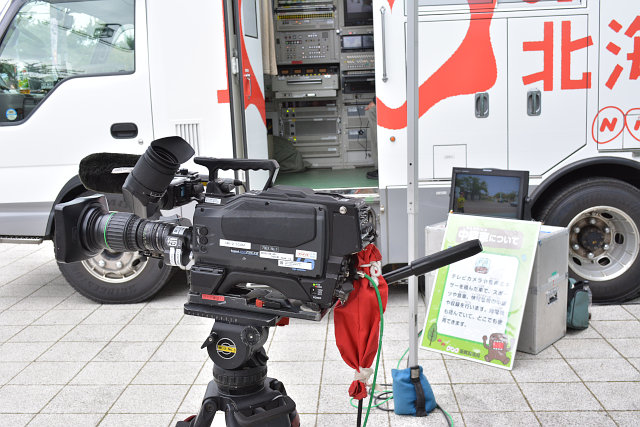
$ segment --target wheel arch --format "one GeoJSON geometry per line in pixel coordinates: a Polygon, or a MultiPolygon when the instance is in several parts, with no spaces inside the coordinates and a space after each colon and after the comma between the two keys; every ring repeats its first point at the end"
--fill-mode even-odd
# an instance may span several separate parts
{"type": "Polygon", "coordinates": [[[588,158],[571,164],[552,174],[539,186],[534,191],[531,195],[529,202],[531,217],[535,219],[540,219],[540,212],[550,199],[562,188],[571,184],[590,177],[602,177],[618,179],[640,189],[640,162],[628,159],[608,156],[604,157],[588,158]]]}
{"type": "Polygon", "coordinates": [[[56,198],[50,212],[47,224],[45,237],[49,239],[53,238],[55,224],[54,222],[55,205],[69,201],[77,197],[84,192],[87,191],[80,180],[78,174],[69,180],[63,187],[56,198]]]}

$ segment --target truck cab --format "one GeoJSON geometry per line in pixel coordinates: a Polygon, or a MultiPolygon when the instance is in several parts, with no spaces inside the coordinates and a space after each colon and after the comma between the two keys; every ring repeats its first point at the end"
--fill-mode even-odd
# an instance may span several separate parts
{"type": "MultiPolygon", "coordinates": [[[[195,147],[198,155],[233,157],[229,104],[204,109],[217,94],[216,88],[226,85],[226,70],[216,66],[216,59],[224,55],[222,27],[197,25],[188,31],[175,31],[175,18],[182,14],[182,22],[188,22],[194,10],[173,11],[152,9],[151,2],[128,0],[115,2],[104,0],[60,1],[2,0],[0,6],[0,140],[3,155],[0,164],[0,180],[5,183],[0,192],[0,242],[37,243],[54,236],[53,206],[87,193],[78,178],[78,163],[88,154],[99,152],[143,153],[153,140],[168,135],[181,135],[195,147]],[[217,38],[221,42],[211,47],[207,55],[199,55],[196,41],[217,38]]],[[[146,299],[162,287],[172,270],[160,262],[133,254],[107,253],[79,264],[59,265],[70,284],[85,295],[102,302],[130,302],[146,299]]],[[[222,23],[221,4],[200,3],[207,15],[222,23]]],[[[108,195],[112,210],[127,210],[120,195],[108,195]]]]}

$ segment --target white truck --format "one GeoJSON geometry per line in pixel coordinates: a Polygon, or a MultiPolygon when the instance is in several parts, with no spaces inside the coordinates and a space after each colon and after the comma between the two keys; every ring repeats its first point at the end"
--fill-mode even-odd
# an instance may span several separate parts
{"type": "MultiPolygon", "coordinates": [[[[53,236],[52,207],[85,192],[76,175],[79,159],[96,151],[142,153],[153,139],[170,135],[182,135],[201,156],[267,158],[271,142],[286,143],[297,149],[309,167],[306,171],[282,176],[279,181],[364,196],[379,209],[379,244],[386,264],[407,263],[406,170],[406,3],[392,0],[191,0],[179,3],[146,0],[0,1],[0,181],[0,240],[38,242],[53,236]],[[365,109],[376,98],[377,126],[367,120],[365,109]],[[378,180],[363,178],[377,168],[378,180]]],[[[419,0],[419,178],[419,223],[421,227],[443,220],[447,215],[452,167],[528,170],[530,174],[529,208],[532,218],[570,228],[569,263],[574,276],[590,280],[595,300],[614,303],[640,294],[640,189],[640,3],[623,0],[419,0]]],[[[107,253],[83,264],[59,266],[70,283],[83,294],[101,301],[133,301],[148,297],[164,284],[170,269],[137,256],[107,253]]],[[[254,176],[252,187],[258,187],[261,176],[254,176]]]]}

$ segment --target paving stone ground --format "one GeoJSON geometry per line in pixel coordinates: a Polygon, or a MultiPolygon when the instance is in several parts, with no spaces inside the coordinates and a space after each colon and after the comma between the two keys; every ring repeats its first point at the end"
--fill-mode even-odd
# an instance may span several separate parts
{"type": "MultiPolygon", "coordinates": [[[[100,305],[79,295],[65,281],[55,264],[51,242],[37,246],[0,244],[0,425],[22,426],[170,426],[196,412],[211,375],[212,364],[200,346],[211,328],[211,320],[183,315],[182,308],[188,288],[183,275],[179,274],[150,302],[125,305],[100,305]]],[[[511,372],[421,350],[418,356],[440,405],[452,415],[455,426],[568,426],[640,426],[640,305],[592,306],[592,323],[588,330],[573,332],[536,356],[518,352],[511,372]]],[[[268,374],[283,381],[297,405],[303,426],[347,426],[356,424],[356,410],[349,405],[347,390],[354,373],[341,360],[335,344],[332,315],[316,323],[294,320],[290,326],[273,330],[265,347],[270,358],[268,374]]],[[[391,371],[408,345],[406,287],[393,287],[390,292],[379,383],[391,383],[391,371]]],[[[446,426],[445,418],[437,411],[425,418],[404,417],[372,409],[368,426],[446,426]]],[[[213,425],[224,426],[223,415],[219,414],[213,425]]]]}

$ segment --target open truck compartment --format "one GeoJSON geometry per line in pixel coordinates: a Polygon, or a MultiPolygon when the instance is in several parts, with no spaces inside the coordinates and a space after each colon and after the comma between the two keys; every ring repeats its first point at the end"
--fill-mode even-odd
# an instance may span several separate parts
{"type": "Polygon", "coordinates": [[[262,43],[273,48],[262,49],[263,63],[275,57],[277,74],[265,74],[267,126],[275,136],[286,138],[300,153],[309,169],[326,168],[334,171],[308,172],[279,180],[298,185],[310,185],[320,188],[377,187],[377,180],[366,181],[366,172],[375,168],[375,123],[370,122],[366,108],[375,98],[375,82],[373,34],[373,2],[324,0],[300,2],[274,0],[273,32],[263,31],[262,38],[271,38],[272,43],[262,43]],[[358,171],[335,174],[338,169],[367,168],[358,171]]]}

